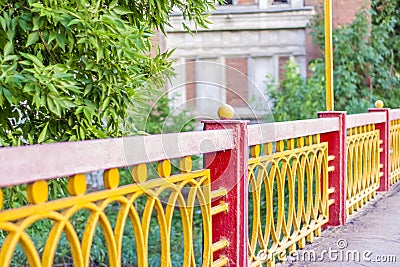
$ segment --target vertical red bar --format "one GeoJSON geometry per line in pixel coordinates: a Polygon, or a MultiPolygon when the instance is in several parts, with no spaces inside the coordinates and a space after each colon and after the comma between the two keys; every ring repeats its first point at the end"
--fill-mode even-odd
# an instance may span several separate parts
{"type": "Polygon", "coordinates": [[[390,186],[390,108],[371,108],[367,111],[372,112],[385,112],[386,118],[385,122],[381,123],[375,125],[375,129],[379,130],[380,134],[380,139],[382,142],[381,146],[382,150],[380,154],[380,162],[383,166],[382,170],[383,174],[380,180],[380,186],[377,191],[388,191],[390,186]]]}
{"type": "Polygon", "coordinates": [[[207,154],[205,158],[206,168],[210,169],[211,181],[211,190],[216,190],[220,188],[225,188],[228,192],[226,196],[213,201],[211,205],[214,207],[224,200],[228,205],[228,211],[225,213],[218,213],[212,217],[212,239],[214,243],[222,239],[226,239],[229,243],[228,247],[214,253],[214,259],[218,259],[222,255],[228,258],[229,262],[227,266],[238,266],[243,267],[248,266],[248,174],[247,170],[248,162],[248,145],[247,122],[236,120],[221,120],[219,121],[203,121],[204,125],[204,130],[229,129],[233,130],[233,138],[234,148],[231,150],[207,154]]]}
{"type": "Polygon", "coordinates": [[[334,166],[334,171],[329,173],[329,188],[334,188],[335,190],[329,197],[330,199],[334,199],[334,203],[329,207],[329,219],[328,226],[336,226],[345,224],[346,220],[346,184],[347,166],[346,143],[347,130],[346,127],[346,112],[334,111],[329,111],[325,112],[319,112],[317,117],[324,118],[339,118],[339,131],[321,134],[321,142],[328,142],[328,155],[335,157],[333,161],[329,162],[329,166],[334,166]]]}

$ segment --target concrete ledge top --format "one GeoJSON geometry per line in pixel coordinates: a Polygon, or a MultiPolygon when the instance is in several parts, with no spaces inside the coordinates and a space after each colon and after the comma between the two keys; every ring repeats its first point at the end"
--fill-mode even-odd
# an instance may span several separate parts
{"type": "Polygon", "coordinates": [[[252,125],[248,126],[248,142],[249,146],[254,145],[283,140],[324,133],[338,131],[339,129],[339,118],[321,118],[317,119],[301,120],[285,122],[269,123],[252,125]]]}
{"type": "Polygon", "coordinates": [[[346,125],[347,129],[371,124],[375,124],[385,122],[386,118],[384,113],[380,113],[369,113],[355,114],[347,115],[346,118],[346,125]]]}
{"type": "MultiPolygon", "coordinates": [[[[267,8],[261,8],[257,5],[227,5],[225,6],[218,6],[215,10],[211,12],[212,15],[216,15],[237,14],[241,14],[264,13],[279,13],[286,12],[303,11],[307,11],[314,10],[314,8],[310,6],[300,7],[292,8],[294,7],[286,6],[287,5],[270,6],[267,8]]],[[[170,15],[173,17],[178,17],[182,15],[182,13],[180,12],[175,12],[170,15]]]]}
{"type": "Polygon", "coordinates": [[[32,182],[41,179],[45,180],[100,170],[130,166],[167,159],[177,158],[224,150],[233,148],[232,130],[215,130],[192,132],[173,133],[160,135],[139,136],[72,142],[67,142],[39,145],[0,148],[0,187],[5,187],[32,182]]]}
{"type": "Polygon", "coordinates": [[[305,28],[311,17],[316,13],[313,7],[293,8],[279,8],[261,9],[257,7],[242,7],[234,6],[232,7],[226,7],[223,9],[219,9],[211,13],[211,15],[208,19],[213,22],[206,28],[195,27],[195,25],[184,20],[180,13],[173,14],[170,21],[171,26],[166,29],[167,32],[186,32],[182,25],[185,21],[187,25],[193,32],[210,31],[237,30],[254,30],[258,29],[262,30],[271,29],[282,29],[305,28]]]}
{"type": "Polygon", "coordinates": [[[396,120],[400,119],[400,109],[392,109],[394,110],[390,110],[390,120],[396,120]]]}

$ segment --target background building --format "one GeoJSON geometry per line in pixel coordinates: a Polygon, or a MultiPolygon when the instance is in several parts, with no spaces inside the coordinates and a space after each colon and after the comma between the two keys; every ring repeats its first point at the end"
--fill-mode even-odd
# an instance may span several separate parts
{"type": "MultiPolygon", "coordinates": [[[[209,19],[214,23],[207,29],[193,29],[194,35],[187,34],[182,25],[182,17],[178,14],[173,14],[172,27],[167,30],[167,37],[159,35],[159,45],[165,49],[176,49],[172,57],[176,60],[175,67],[178,75],[172,82],[169,93],[175,106],[193,107],[196,114],[214,117],[216,110],[221,103],[228,103],[235,107],[238,117],[251,119],[264,116],[262,114],[268,111],[265,89],[266,75],[271,74],[278,82],[283,76],[283,67],[288,59],[293,56],[300,66],[301,74],[305,77],[307,73],[307,61],[320,56],[319,49],[312,44],[312,39],[306,26],[316,11],[322,0],[282,0],[278,1],[266,0],[231,0],[225,5],[217,7],[209,19]]],[[[332,0],[333,12],[333,22],[335,26],[352,21],[356,12],[365,4],[365,0],[345,1],[332,0]]]]}

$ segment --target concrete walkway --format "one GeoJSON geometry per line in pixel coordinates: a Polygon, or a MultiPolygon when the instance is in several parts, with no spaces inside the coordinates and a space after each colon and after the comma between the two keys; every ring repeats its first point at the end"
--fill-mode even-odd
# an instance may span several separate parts
{"type": "Polygon", "coordinates": [[[302,250],[298,250],[293,258],[291,256],[285,264],[278,264],[281,266],[363,266],[400,266],[400,184],[396,184],[388,193],[379,193],[376,198],[349,218],[345,226],[333,228],[329,228],[322,233],[322,237],[315,239],[314,243],[308,245],[302,250]]]}

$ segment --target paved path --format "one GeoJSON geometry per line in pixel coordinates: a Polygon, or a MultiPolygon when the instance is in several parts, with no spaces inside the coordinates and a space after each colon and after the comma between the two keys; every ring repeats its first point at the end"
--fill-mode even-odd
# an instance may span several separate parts
{"type": "Polygon", "coordinates": [[[396,184],[388,193],[380,193],[375,200],[365,206],[349,218],[345,226],[327,229],[323,232],[322,237],[318,238],[311,244],[307,245],[305,249],[297,251],[297,258],[289,258],[287,263],[282,266],[333,266],[400,266],[400,184],[396,184]],[[315,259],[309,259],[315,255],[315,259]]]}

